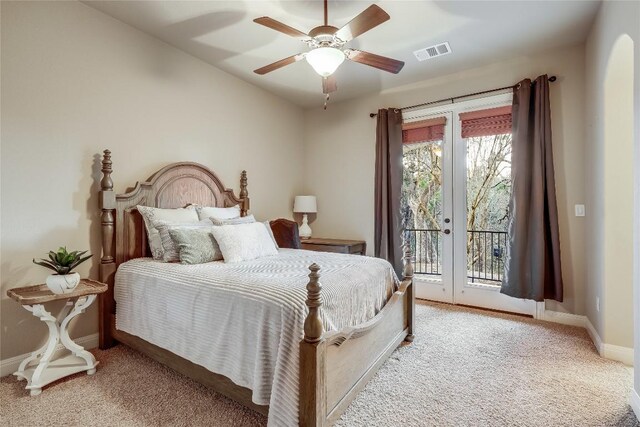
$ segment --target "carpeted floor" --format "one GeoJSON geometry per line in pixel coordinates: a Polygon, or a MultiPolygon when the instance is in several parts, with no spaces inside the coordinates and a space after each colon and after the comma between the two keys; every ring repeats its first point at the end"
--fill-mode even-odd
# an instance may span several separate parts
{"type": "MultiPolygon", "coordinates": [[[[417,329],[415,342],[398,349],[348,409],[337,425],[342,426],[640,426],[627,403],[632,381],[632,369],[598,356],[584,329],[564,326],[508,315],[432,303],[418,303],[417,308],[417,329]]],[[[77,375],[50,386],[39,396],[29,397],[23,383],[7,376],[0,381],[0,423],[4,426],[46,425],[85,426],[258,426],[267,423],[264,417],[250,411],[130,349],[120,346],[107,351],[95,351],[100,363],[95,376],[77,375]]]]}

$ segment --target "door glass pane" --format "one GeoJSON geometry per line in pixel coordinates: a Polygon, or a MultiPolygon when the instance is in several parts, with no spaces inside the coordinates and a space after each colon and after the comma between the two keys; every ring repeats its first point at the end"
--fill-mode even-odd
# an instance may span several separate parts
{"type": "Polygon", "coordinates": [[[442,272],[442,241],[440,230],[443,209],[442,174],[442,139],[414,144],[404,144],[403,162],[404,168],[401,201],[402,219],[406,237],[409,239],[414,257],[414,273],[433,280],[441,280],[442,272]]]}
{"type": "Polygon", "coordinates": [[[468,283],[500,286],[503,276],[506,251],[509,200],[511,193],[511,156],[512,138],[510,134],[470,137],[465,139],[466,144],[467,228],[467,269],[468,283]]]}

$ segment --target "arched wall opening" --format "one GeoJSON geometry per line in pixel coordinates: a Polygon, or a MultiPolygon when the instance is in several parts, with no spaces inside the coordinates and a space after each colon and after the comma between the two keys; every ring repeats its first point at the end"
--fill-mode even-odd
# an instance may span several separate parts
{"type": "Polygon", "coordinates": [[[634,225],[634,44],[630,36],[623,34],[617,38],[611,49],[606,68],[603,91],[604,98],[603,119],[604,146],[602,151],[604,171],[603,205],[604,209],[604,284],[602,297],[604,336],[605,343],[626,346],[633,342],[633,304],[634,244],[632,232],[634,225]]]}

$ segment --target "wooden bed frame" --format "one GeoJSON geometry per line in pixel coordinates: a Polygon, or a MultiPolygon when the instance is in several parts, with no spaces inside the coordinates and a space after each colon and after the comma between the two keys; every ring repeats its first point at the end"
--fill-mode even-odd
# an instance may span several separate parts
{"type": "MultiPolygon", "coordinates": [[[[258,412],[268,415],[268,407],[257,405],[251,401],[251,390],[238,386],[226,377],[219,375],[144,340],[115,328],[114,276],[119,264],[134,258],[150,256],[143,220],[135,205],[141,205],[163,208],[183,207],[189,203],[221,207],[240,205],[242,217],[249,211],[246,170],[241,172],[239,197],[230,189],[225,188],[215,173],[202,165],[186,162],[170,164],[152,175],[149,179],[123,194],[116,195],[113,190],[111,152],[105,149],[102,161],[102,176],[100,193],[102,248],[100,280],[108,285],[108,291],[100,296],[99,315],[100,349],[107,349],[119,342],[127,345],[258,412]]],[[[365,323],[339,331],[324,332],[320,312],[322,304],[319,266],[311,264],[307,292],[308,314],[304,323],[304,339],[300,342],[299,425],[313,427],[333,424],[377,370],[403,340],[413,341],[414,304],[413,273],[409,250],[405,247],[403,279],[398,289],[375,317],[365,323]]]]}

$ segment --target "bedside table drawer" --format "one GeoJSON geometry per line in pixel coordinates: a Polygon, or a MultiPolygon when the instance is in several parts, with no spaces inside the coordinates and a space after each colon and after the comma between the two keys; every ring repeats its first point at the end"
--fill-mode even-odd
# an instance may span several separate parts
{"type": "Polygon", "coordinates": [[[312,239],[302,240],[301,243],[302,249],[316,251],[338,253],[364,255],[366,254],[366,242],[364,241],[345,240],[335,239],[330,239],[310,238],[312,239]]]}
{"type": "Polygon", "coordinates": [[[350,247],[342,246],[322,245],[308,244],[303,241],[301,243],[302,249],[308,250],[325,252],[342,253],[350,253],[349,248],[350,247]]]}

